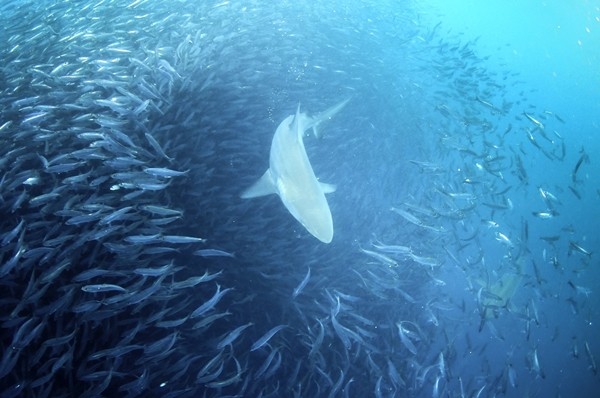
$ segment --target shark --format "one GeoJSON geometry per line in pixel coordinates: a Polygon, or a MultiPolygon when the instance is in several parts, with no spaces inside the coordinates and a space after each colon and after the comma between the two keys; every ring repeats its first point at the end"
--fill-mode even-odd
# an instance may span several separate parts
{"type": "Polygon", "coordinates": [[[316,177],[307,155],[303,140],[305,133],[311,129],[316,137],[320,136],[318,129],[322,122],[329,120],[343,108],[350,99],[347,99],[312,117],[300,112],[300,105],[298,105],[296,113],[285,118],[276,129],[271,146],[269,160],[269,167],[260,179],[242,193],[240,198],[249,199],[277,193],[286,208],[297,221],[312,235],[324,243],[330,243],[333,238],[333,222],[331,212],[325,194],[331,193],[336,190],[335,185],[320,182],[316,177]]]}

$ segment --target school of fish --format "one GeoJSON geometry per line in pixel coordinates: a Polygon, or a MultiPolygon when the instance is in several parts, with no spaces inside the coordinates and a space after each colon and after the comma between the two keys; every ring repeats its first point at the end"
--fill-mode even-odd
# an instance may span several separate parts
{"type": "Polygon", "coordinates": [[[569,378],[558,384],[560,371],[547,357],[563,355],[590,385],[598,386],[597,342],[563,322],[569,316],[574,326],[592,324],[594,287],[584,277],[598,257],[569,215],[575,204],[600,195],[589,176],[594,155],[569,143],[569,119],[527,101],[529,86],[508,68],[490,71],[488,59],[477,54],[477,44],[436,26],[421,25],[417,6],[390,1],[306,2],[57,0],[3,2],[0,6],[0,261],[0,397],[408,397],[569,396],[569,378]],[[298,162],[268,150],[279,127],[297,135],[298,162]],[[307,216],[307,196],[319,201],[318,216],[328,216],[323,225],[307,216]],[[269,190],[246,192],[267,167],[269,190]],[[539,177],[538,167],[566,175],[561,184],[539,177]],[[308,178],[304,185],[294,178],[299,166],[308,178]],[[275,192],[280,198],[244,199],[275,192]],[[318,128],[307,120],[329,121],[318,128]],[[299,187],[292,202],[288,187],[299,187]],[[315,126],[315,138],[303,133],[315,126]]]}

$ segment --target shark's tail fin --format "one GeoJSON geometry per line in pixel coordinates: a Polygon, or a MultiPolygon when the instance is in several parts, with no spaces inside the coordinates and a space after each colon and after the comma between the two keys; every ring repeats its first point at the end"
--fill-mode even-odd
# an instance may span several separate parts
{"type": "Polygon", "coordinates": [[[312,128],[315,137],[319,138],[321,137],[318,131],[318,128],[321,123],[329,120],[343,108],[349,102],[351,98],[347,98],[347,99],[318,114],[307,118],[307,123],[305,127],[306,130],[312,128]]]}

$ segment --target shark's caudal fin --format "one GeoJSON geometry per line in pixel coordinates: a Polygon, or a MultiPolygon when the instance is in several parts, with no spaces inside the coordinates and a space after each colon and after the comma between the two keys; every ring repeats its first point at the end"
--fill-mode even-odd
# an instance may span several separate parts
{"type": "Polygon", "coordinates": [[[348,101],[346,100],[311,118],[300,111],[300,105],[297,109],[295,115],[290,115],[279,124],[272,141],[270,155],[269,168],[258,181],[241,194],[241,198],[252,198],[275,193],[279,195],[283,204],[293,217],[301,223],[309,233],[324,243],[331,243],[333,236],[333,224],[330,210],[324,194],[336,191],[336,186],[319,182],[315,175],[306,153],[303,141],[304,132],[312,128],[316,135],[316,127],[324,121],[328,120],[343,108],[348,101]]]}
{"type": "Polygon", "coordinates": [[[272,194],[278,194],[277,190],[273,182],[270,169],[268,169],[259,180],[247,189],[241,194],[241,198],[245,199],[258,197],[267,195],[272,194]]]}
{"type": "Polygon", "coordinates": [[[316,138],[321,138],[321,135],[318,130],[319,126],[322,122],[330,120],[337,113],[349,102],[351,98],[349,98],[341,102],[318,114],[306,118],[307,120],[305,127],[306,130],[311,129],[313,130],[313,133],[316,138]]]}

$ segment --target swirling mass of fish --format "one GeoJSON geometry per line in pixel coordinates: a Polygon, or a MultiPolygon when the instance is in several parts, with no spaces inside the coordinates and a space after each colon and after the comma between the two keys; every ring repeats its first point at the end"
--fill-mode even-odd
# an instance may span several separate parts
{"type": "Polygon", "coordinates": [[[594,156],[569,141],[569,119],[527,100],[528,85],[509,69],[494,65],[477,52],[477,42],[420,22],[420,10],[409,2],[332,2],[59,0],[55,1],[5,1],[0,6],[0,378],[1,397],[384,397],[399,396],[469,397],[561,394],[560,370],[549,361],[551,347],[558,347],[567,361],[597,387],[597,341],[564,326],[550,308],[583,323],[591,321],[590,286],[584,277],[598,255],[567,216],[577,203],[600,194],[588,177],[594,156]],[[561,185],[533,170],[545,167],[566,175],[561,185]],[[246,200],[269,192],[280,195],[246,200]]]}

